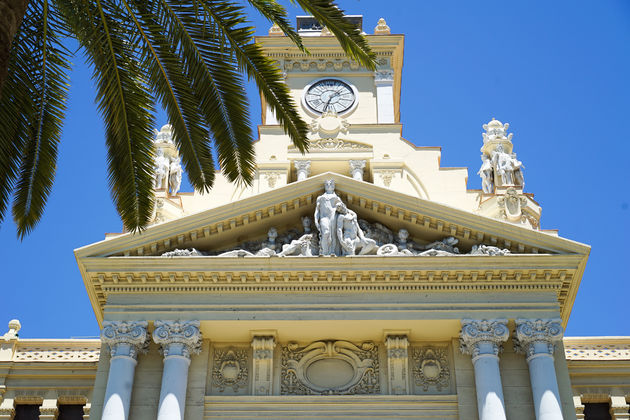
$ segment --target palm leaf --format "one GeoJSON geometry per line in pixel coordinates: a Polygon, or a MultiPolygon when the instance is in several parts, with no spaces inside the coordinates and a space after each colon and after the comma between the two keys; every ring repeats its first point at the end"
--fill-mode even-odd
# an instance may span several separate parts
{"type": "Polygon", "coordinates": [[[154,125],[152,99],[141,68],[137,60],[138,52],[134,43],[137,34],[130,22],[130,16],[113,0],[65,0],[64,16],[86,53],[86,57],[93,69],[93,77],[96,82],[98,108],[104,119],[107,145],[110,189],[117,209],[126,228],[133,231],[140,229],[148,224],[153,206],[152,181],[153,174],[152,155],[152,129],[154,125]]]}
{"type": "Polygon", "coordinates": [[[348,56],[370,70],[375,70],[376,66],[375,59],[375,55],[371,50],[367,41],[362,35],[359,29],[344,18],[344,11],[337,7],[334,0],[290,0],[300,5],[307,12],[313,15],[315,19],[333,33],[348,56]]]}
{"type": "Polygon", "coordinates": [[[306,123],[302,120],[292,99],[288,88],[284,82],[282,73],[273,60],[266,57],[261,47],[254,42],[253,36],[254,32],[253,28],[240,26],[244,21],[242,10],[234,5],[222,8],[214,7],[217,2],[207,1],[201,2],[208,17],[216,26],[222,37],[226,39],[234,53],[241,70],[246,72],[250,78],[254,79],[277,118],[298,149],[304,153],[307,149],[308,144],[307,137],[308,128],[306,123]]]}
{"type": "Polygon", "coordinates": [[[191,87],[192,83],[187,75],[173,46],[165,37],[163,27],[156,18],[167,12],[158,1],[132,0],[124,3],[139,34],[143,53],[142,64],[148,71],[148,79],[152,90],[160,100],[167,113],[174,130],[175,138],[191,183],[198,191],[207,191],[214,183],[215,171],[211,149],[208,140],[208,132],[203,123],[203,117],[199,112],[199,102],[191,87]],[[132,5],[136,10],[131,10],[132,5]]]}
{"type": "Polygon", "coordinates": [[[0,147],[0,221],[3,220],[20,166],[21,154],[29,133],[28,129],[30,116],[34,113],[34,106],[32,93],[34,89],[31,77],[36,67],[34,55],[37,32],[36,22],[39,17],[29,8],[14,39],[8,66],[8,75],[3,88],[3,93],[0,99],[0,147]]]}
{"type": "MultiPolygon", "coordinates": [[[[253,179],[254,163],[253,138],[249,120],[248,105],[242,78],[230,50],[225,48],[224,42],[216,36],[215,29],[211,23],[203,19],[203,11],[199,9],[196,2],[181,2],[177,0],[161,0],[167,12],[164,16],[166,37],[176,45],[181,56],[185,72],[189,75],[193,90],[197,96],[201,111],[212,133],[222,171],[230,181],[243,182],[249,185],[253,179]]],[[[217,8],[224,9],[224,2],[218,2],[217,8]]]]}
{"type": "Polygon", "coordinates": [[[18,236],[23,237],[32,230],[41,217],[54,180],[57,156],[57,146],[61,138],[62,125],[65,114],[69,79],[67,73],[70,68],[67,51],[61,44],[60,36],[64,34],[58,13],[50,4],[48,0],[39,0],[31,3],[27,24],[34,24],[34,49],[31,54],[34,66],[30,75],[33,112],[29,113],[27,133],[21,155],[20,175],[15,187],[15,193],[13,205],[13,216],[16,223],[18,236]]]}
{"type": "Polygon", "coordinates": [[[249,3],[263,16],[273,23],[277,24],[284,33],[284,34],[290,38],[301,51],[307,52],[307,51],[302,42],[301,38],[288,21],[288,16],[286,10],[282,5],[278,4],[276,0],[248,0],[249,3]]]}

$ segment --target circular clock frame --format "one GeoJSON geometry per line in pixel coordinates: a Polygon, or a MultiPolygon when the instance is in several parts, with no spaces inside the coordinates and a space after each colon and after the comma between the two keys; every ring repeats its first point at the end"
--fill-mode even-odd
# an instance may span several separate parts
{"type": "Polygon", "coordinates": [[[336,114],[340,116],[351,114],[355,110],[358,105],[359,99],[358,91],[356,87],[351,83],[341,78],[328,76],[312,80],[309,84],[304,87],[301,98],[302,108],[310,115],[316,117],[320,116],[324,113],[318,111],[314,109],[308,104],[306,100],[306,96],[308,92],[313,86],[322,81],[327,80],[333,80],[338,81],[350,87],[353,93],[354,97],[354,101],[352,105],[347,109],[342,112],[336,114]]]}

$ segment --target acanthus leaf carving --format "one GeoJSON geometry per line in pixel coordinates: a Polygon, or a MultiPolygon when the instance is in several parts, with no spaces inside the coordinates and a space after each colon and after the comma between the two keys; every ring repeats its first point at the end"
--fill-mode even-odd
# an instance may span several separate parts
{"type": "Polygon", "coordinates": [[[413,366],[414,381],[417,386],[422,387],[423,391],[429,391],[430,387],[434,387],[439,391],[448,388],[450,383],[450,373],[448,361],[448,347],[441,347],[427,346],[413,349],[413,366]]]}
{"type": "Polygon", "coordinates": [[[231,347],[226,349],[214,349],[212,377],[213,386],[217,388],[220,392],[224,392],[226,388],[231,388],[235,393],[241,388],[246,387],[248,382],[248,366],[246,350],[231,347]]]}

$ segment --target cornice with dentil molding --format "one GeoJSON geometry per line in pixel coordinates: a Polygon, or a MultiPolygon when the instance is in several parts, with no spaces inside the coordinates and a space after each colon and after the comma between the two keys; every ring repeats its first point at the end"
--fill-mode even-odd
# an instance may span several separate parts
{"type": "Polygon", "coordinates": [[[563,335],[563,330],[560,319],[516,319],[516,328],[514,342],[515,352],[525,353],[528,358],[533,356],[538,353],[535,344],[538,343],[545,345],[546,352],[553,355],[554,349],[554,343],[560,341],[563,335]]]}
{"type": "Polygon", "coordinates": [[[104,321],[101,336],[101,340],[110,347],[111,356],[124,356],[137,358],[138,352],[145,353],[147,349],[149,340],[147,329],[148,322],[144,321],[104,321]]]}
{"type": "Polygon", "coordinates": [[[200,323],[198,320],[188,321],[158,321],[154,322],[155,328],[153,335],[153,339],[156,344],[160,345],[164,357],[171,355],[181,355],[189,358],[191,354],[199,354],[201,350],[202,337],[199,329],[200,323]]]}
{"type": "Polygon", "coordinates": [[[508,339],[509,335],[509,331],[506,319],[483,319],[479,320],[465,319],[461,321],[462,323],[462,329],[460,333],[460,351],[465,354],[470,354],[474,358],[480,355],[480,343],[487,343],[491,345],[494,355],[498,355],[502,348],[502,343],[508,339]]]}

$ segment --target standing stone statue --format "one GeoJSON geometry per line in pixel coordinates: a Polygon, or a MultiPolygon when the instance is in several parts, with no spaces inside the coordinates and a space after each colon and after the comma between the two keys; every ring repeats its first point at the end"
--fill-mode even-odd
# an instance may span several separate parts
{"type": "Polygon", "coordinates": [[[336,229],[337,237],[340,243],[342,255],[358,255],[364,255],[375,252],[377,247],[376,241],[365,237],[363,232],[358,223],[357,216],[355,212],[347,208],[345,204],[340,201],[336,207],[337,214],[336,229]]]}
{"type": "Polygon", "coordinates": [[[489,158],[483,153],[481,157],[483,163],[478,173],[482,180],[482,189],[484,193],[494,193],[494,172],[492,164],[489,158]]]}
{"type": "Polygon", "coordinates": [[[333,179],[329,179],[324,182],[325,193],[319,196],[316,201],[316,206],[314,214],[314,222],[316,227],[320,233],[319,247],[320,255],[339,255],[338,246],[338,242],[334,233],[336,226],[336,212],[337,204],[341,203],[341,199],[335,194],[335,183],[333,179]]]}
{"type": "Polygon", "coordinates": [[[158,148],[154,160],[154,189],[163,189],[167,188],[168,177],[170,164],[168,158],[164,156],[164,151],[160,148],[158,148]]]}
{"type": "Polygon", "coordinates": [[[183,171],[181,165],[181,160],[179,157],[175,157],[170,164],[169,182],[170,192],[171,195],[176,195],[180,188],[182,179],[182,175],[183,171]]]}

